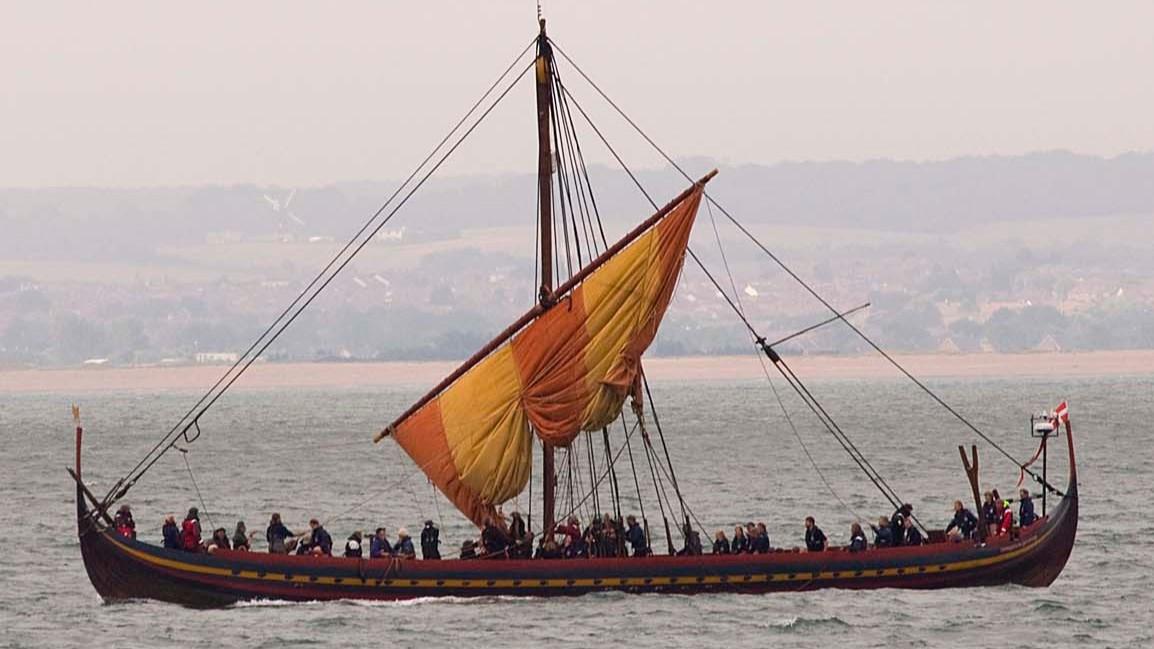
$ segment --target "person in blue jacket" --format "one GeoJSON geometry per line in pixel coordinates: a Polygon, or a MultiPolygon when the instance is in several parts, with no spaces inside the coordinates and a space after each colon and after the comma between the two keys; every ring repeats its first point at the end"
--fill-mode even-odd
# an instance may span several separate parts
{"type": "Polygon", "coordinates": [[[644,528],[639,524],[634,515],[627,515],[626,520],[628,528],[626,532],[626,538],[633,550],[633,557],[643,557],[649,555],[649,549],[644,528]]]}
{"type": "Polygon", "coordinates": [[[878,548],[884,548],[895,546],[893,531],[890,525],[890,520],[883,516],[879,518],[878,526],[871,526],[875,534],[874,545],[878,548]]]}
{"type": "Polygon", "coordinates": [[[1038,518],[1035,512],[1033,500],[1028,490],[1022,487],[1019,492],[1019,525],[1024,528],[1036,522],[1038,518]]]}
{"type": "Polygon", "coordinates": [[[978,523],[977,518],[971,511],[964,507],[960,500],[954,500],[954,517],[946,529],[947,536],[951,536],[951,532],[956,529],[955,540],[966,539],[972,538],[973,534],[977,527],[978,523]]]}
{"type": "Polygon", "coordinates": [[[396,557],[404,559],[416,559],[415,547],[406,528],[403,527],[398,530],[398,540],[394,548],[394,553],[396,557]]]}
{"type": "Polygon", "coordinates": [[[387,532],[385,527],[378,527],[370,541],[370,558],[376,559],[379,558],[390,558],[393,554],[393,547],[387,538],[387,532]]]}
{"type": "Polygon", "coordinates": [[[170,514],[166,517],[162,527],[163,541],[163,546],[167,549],[182,549],[181,536],[180,529],[176,523],[174,515],[170,514]]]}

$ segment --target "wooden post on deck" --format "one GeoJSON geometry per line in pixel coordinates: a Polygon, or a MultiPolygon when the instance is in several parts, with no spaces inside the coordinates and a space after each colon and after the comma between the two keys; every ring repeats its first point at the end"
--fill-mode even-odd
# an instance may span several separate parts
{"type": "Polygon", "coordinates": [[[959,445],[958,448],[965,471],[971,487],[976,509],[976,514],[978,521],[977,533],[979,541],[985,542],[987,535],[989,521],[985,521],[979,487],[979,463],[977,445],[971,445],[972,462],[967,456],[963,445],[959,445]]]}

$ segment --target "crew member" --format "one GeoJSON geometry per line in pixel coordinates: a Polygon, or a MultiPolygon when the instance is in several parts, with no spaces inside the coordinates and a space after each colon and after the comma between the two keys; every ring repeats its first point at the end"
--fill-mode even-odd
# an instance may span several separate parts
{"type": "Polygon", "coordinates": [[[422,558],[426,560],[439,560],[441,557],[439,551],[439,530],[432,520],[426,520],[421,533],[421,540],[422,558]]]}
{"type": "Polygon", "coordinates": [[[914,524],[912,517],[905,517],[903,520],[904,531],[902,543],[903,546],[920,546],[923,542],[923,538],[921,532],[914,524]]]}
{"type": "Polygon", "coordinates": [[[206,549],[208,553],[213,553],[220,549],[227,550],[231,549],[228,535],[226,530],[224,527],[215,529],[210,542],[206,549]]]}
{"type": "Polygon", "coordinates": [[[1034,504],[1031,495],[1027,489],[1023,488],[1019,490],[1019,525],[1024,528],[1029,526],[1036,522],[1038,518],[1035,512],[1034,504]]]}
{"type": "Polygon", "coordinates": [[[393,548],[387,537],[387,532],[385,527],[378,527],[375,531],[374,535],[370,542],[370,558],[384,558],[391,557],[393,553],[393,548]]]}
{"type": "Polygon", "coordinates": [[[715,535],[712,547],[712,554],[731,554],[731,547],[729,539],[726,536],[724,530],[718,529],[715,535]]]}
{"type": "Polygon", "coordinates": [[[734,529],[734,536],[731,542],[731,553],[736,554],[750,552],[749,541],[745,533],[745,528],[738,524],[734,529]]]}
{"type": "Polygon", "coordinates": [[[129,505],[123,504],[119,509],[114,518],[114,526],[117,532],[127,538],[136,539],[135,523],[129,505]]]}
{"type": "Polygon", "coordinates": [[[683,532],[685,540],[685,544],[681,551],[676,552],[678,556],[699,556],[703,554],[703,550],[699,534],[693,528],[688,522],[683,527],[683,532]]]}
{"type": "Polygon", "coordinates": [[[316,518],[309,520],[309,525],[312,531],[309,546],[309,550],[311,554],[318,555],[331,556],[333,543],[332,537],[316,518]]]}
{"type": "Polygon", "coordinates": [[[767,529],[764,522],[758,522],[754,529],[756,534],[755,536],[751,537],[750,542],[752,547],[751,552],[762,554],[770,552],[771,548],[770,540],[768,534],[767,529]]]}
{"type": "Polygon", "coordinates": [[[987,534],[991,536],[996,534],[1000,518],[997,511],[997,507],[994,502],[994,497],[992,492],[988,491],[983,493],[983,503],[982,508],[983,522],[986,526],[987,534]]]}
{"type": "Polygon", "coordinates": [[[532,550],[531,545],[531,538],[528,533],[526,524],[520,513],[515,511],[511,515],[508,536],[510,541],[509,552],[509,556],[516,558],[530,558],[532,550]]]}
{"type": "Polygon", "coordinates": [[[998,535],[1006,535],[1010,533],[1013,527],[1013,512],[1010,501],[1006,500],[1002,502],[1002,516],[998,531],[998,535]]]}
{"type": "Polygon", "coordinates": [[[232,539],[232,546],[234,550],[247,551],[251,550],[251,544],[249,535],[244,521],[238,521],[232,539]]]}
{"type": "Polygon", "coordinates": [[[178,550],[183,548],[182,544],[180,528],[176,525],[174,515],[168,514],[165,519],[162,527],[163,543],[164,548],[178,550]]]}
{"type": "Polygon", "coordinates": [[[362,558],[363,556],[362,542],[363,540],[361,531],[358,530],[353,532],[347,539],[344,553],[344,557],[349,558],[362,558]]]}
{"type": "Polygon", "coordinates": [[[195,507],[191,507],[181,526],[181,535],[182,549],[189,552],[199,552],[201,549],[201,530],[198,509],[195,507]]]}
{"type": "Polygon", "coordinates": [[[851,526],[850,544],[848,548],[850,552],[858,552],[866,550],[868,546],[867,540],[859,523],[854,522],[851,526]]]}
{"type": "Polygon", "coordinates": [[[627,526],[626,539],[632,548],[634,557],[642,557],[647,556],[650,552],[647,541],[645,531],[634,515],[628,515],[626,519],[627,526]]]}
{"type": "Polygon", "coordinates": [[[955,500],[953,505],[954,509],[954,517],[945,530],[947,535],[957,540],[972,538],[973,533],[977,527],[978,522],[976,517],[971,511],[964,507],[960,500],[955,500]]]}
{"type": "Polygon", "coordinates": [[[813,552],[825,551],[827,547],[827,538],[821,529],[817,527],[814,517],[808,515],[805,520],[805,542],[808,551],[813,552]]]}
{"type": "MultiPolygon", "coordinates": [[[[505,558],[505,553],[508,546],[508,537],[504,531],[494,523],[491,517],[486,516],[483,520],[483,524],[481,541],[487,558],[505,558]]],[[[578,529],[578,536],[580,532],[578,529]]]]}
{"type": "Polygon", "coordinates": [[[398,558],[409,559],[416,559],[416,554],[415,549],[412,541],[406,528],[403,527],[398,530],[398,540],[394,548],[394,553],[398,558]]]}
{"type": "Polygon", "coordinates": [[[290,547],[289,540],[296,536],[283,524],[280,513],[272,513],[269,524],[266,530],[266,538],[269,553],[278,554],[287,554],[294,548],[290,547]]]}
{"type": "Polygon", "coordinates": [[[905,521],[912,517],[912,512],[913,506],[908,503],[904,503],[895,511],[890,520],[890,525],[893,537],[894,545],[903,545],[905,536],[904,530],[906,529],[905,521]]]}
{"type": "Polygon", "coordinates": [[[881,516],[876,526],[871,525],[875,535],[874,544],[876,548],[886,548],[895,546],[893,530],[890,526],[890,522],[886,517],[881,516]]]}

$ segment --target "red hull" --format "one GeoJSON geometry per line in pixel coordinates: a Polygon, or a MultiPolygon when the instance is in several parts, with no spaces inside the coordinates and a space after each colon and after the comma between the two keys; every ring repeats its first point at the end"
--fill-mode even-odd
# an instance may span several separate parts
{"type": "Polygon", "coordinates": [[[154,599],[197,607],[223,606],[244,600],[275,599],[296,601],[346,599],[392,600],[441,596],[569,596],[601,591],[652,592],[688,594],[715,592],[759,593],[833,588],[856,589],[893,588],[927,589],[1015,584],[1038,587],[1051,585],[1066,564],[1074,543],[1078,519],[1078,494],[1072,437],[1069,433],[1070,479],[1067,493],[1051,514],[1026,530],[1016,539],[1000,538],[983,547],[946,542],[912,548],[874,549],[859,553],[836,551],[817,553],[777,552],[761,555],[563,560],[470,560],[414,561],[302,557],[226,551],[208,555],[169,550],[127,539],[90,521],[80,488],[77,493],[81,548],[87,572],[97,592],[107,600],[154,599]]]}

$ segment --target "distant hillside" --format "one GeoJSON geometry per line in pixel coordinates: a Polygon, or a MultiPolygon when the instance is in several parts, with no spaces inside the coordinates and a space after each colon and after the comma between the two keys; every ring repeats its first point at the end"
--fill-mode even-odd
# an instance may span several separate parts
{"type": "MultiPolygon", "coordinates": [[[[967,225],[984,222],[1154,213],[1154,153],[1130,154],[1108,159],[1062,152],[1048,152],[1015,157],[974,157],[935,162],[823,162],[725,167],[710,189],[748,223],[862,228],[885,231],[948,233],[967,225]]],[[[66,188],[32,190],[0,188],[0,259],[33,259],[70,258],[148,261],[163,244],[201,242],[211,233],[230,232],[242,237],[317,236],[344,238],[354,231],[396,186],[387,182],[357,182],[317,188],[258,187],[253,185],[126,189],[66,188]]],[[[532,223],[536,193],[532,175],[451,177],[431,182],[395,221],[415,232],[442,233],[471,228],[532,223]]],[[[590,172],[601,210],[607,221],[635,220],[649,209],[629,180],[619,171],[598,167],[590,172]]],[[[671,195],[685,184],[674,171],[667,169],[641,172],[640,177],[656,197],[671,195]]],[[[713,166],[708,160],[694,159],[685,163],[694,174],[713,166]]]]}

